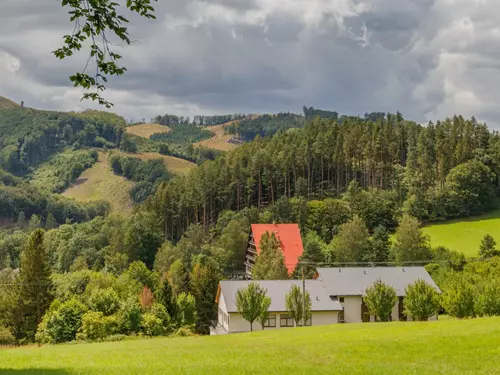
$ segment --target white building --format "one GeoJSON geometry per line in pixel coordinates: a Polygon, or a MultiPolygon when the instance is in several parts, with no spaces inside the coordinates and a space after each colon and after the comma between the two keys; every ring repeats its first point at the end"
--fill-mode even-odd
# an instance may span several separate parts
{"type": "MultiPolygon", "coordinates": [[[[338,323],[352,323],[371,322],[375,321],[375,317],[370,315],[362,297],[365,293],[366,289],[370,287],[379,279],[395,289],[398,300],[393,308],[390,320],[412,320],[403,313],[403,304],[406,287],[419,279],[423,280],[440,292],[438,288],[424,267],[373,267],[357,268],[318,268],[315,280],[306,280],[306,289],[311,297],[311,318],[305,325],[326,325],[338,323]]],[[[236,296],[237,290],[246,288],[251,281],[245,280],[220,281],[216,299],[218,306],[218,320],[211,329],[211,334],[223,334],[250,331],[250,323],[241,317],[237,311],[236,302],[236,296]]],[[[267,290],[267,294],[271,299],[270,314],[264,329],[275,329],[293,327],[295,323],[286,312],[285,297],[292,285],[297,285],[302,288],[302,280],[267,280],[263,281],[255,281],[267,290]]],[[[254,322],[252,330],[258,330],[263,328],[258,322],[254,322]]],[[[429,320],[436,320],[435,316],[429,320]]]]}
{"type": "MultiPolygon", "coordinates": [[[[395,289],[398,300],[394,306],[392,312],[390,319],[404,321],[412,319],[404,314],[403,303],[405,295],[405,290],[407,286],[420,279],[433,286],[439,294],[441,292],[424,267],[354,267],[352,268],[318,268],[315,279],[322,282],[330,298],[339,301],[343,308],[343,312],[340,315],[340,321],[347,323],[354,323],[375,321],[375,317],[369,314],[367,307],[364,303],[362,298],[365,293],[366,289],[372,286],[379,279],[395,289]]],[[[438,316],[433,316],[428,320],[436,320],[438,316]]]]}
{"type": "MultiPolygon", "coordinates": [[[[218,303],[218,318],[217,325],[211,329],[211,334],[220,334],[242,332],[246,332],[250,331],[250,323],[241,317],[237,311],[236,302],[236,294],[238,290],[246,288],[251,281],[245,280],[220,281],[216,300],[218,303]]],[[[285,297],[293,285],[297,285],[302,288],[302,281],[298,280],[266,280],[264,281],[255,281],[267,290],[267,294],[271,299],[271,305],[269,309],[269,318],[267,322],[264,326],[264,329],[274,329],[294,327],[294,320],[286,313],[285,297]]],[[[338,322],[338,315],[342,310],[341,304],[337,301],[331,299],[326,292],[321,281],[313,280],[306,280],[306,289],[309,293],[311,298],[311,318],[306,322],[306,326],[311,325],[326,325],[333,324],[338,322]]],[[[262,326],[258,322],[254,322],[253,326],[253,330],[261,330],[262,326]]]]}

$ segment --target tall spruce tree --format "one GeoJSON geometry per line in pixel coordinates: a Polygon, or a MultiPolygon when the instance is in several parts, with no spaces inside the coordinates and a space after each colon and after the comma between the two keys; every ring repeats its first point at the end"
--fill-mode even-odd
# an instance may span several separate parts
{"type": "Polygon", "coordinates": [[[288,279],[288,271],[285,264],[283,254],[279,242],[274,233],[265,232],[262,236],[260,243],[260,252],[256,259],[252,272],[253,279],[258,280],[273,280],[288,279]]]}
{"type": "Polygon", "coordinates": [[[53,285],[50,277],[51,271],[48,258],[44,246],[44,231],[41,229],[36,229],[30,236],[22,252],[21,256],[19,276],[19,296],[14,317],[15,321],[15,334],[18,339],[26,339],[30,341],[34,339],[37,327],[53,299],[53,285]]]}

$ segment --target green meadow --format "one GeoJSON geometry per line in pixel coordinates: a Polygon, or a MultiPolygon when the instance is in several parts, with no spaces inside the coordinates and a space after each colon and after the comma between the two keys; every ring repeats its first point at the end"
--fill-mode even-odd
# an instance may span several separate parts
{"type": "Polygon", "coordinates": [[[25,347],[0,350],[0,375],[127,375],[194,374],[198,375],[295,374],[378,374],[382,375],[421,374],[499,374],[498,359],[500,355],[500,317],[465,320],[446,320],[437,322],[350,324],[318,327],[296,328],[212,337],[169,338],[88,344],[76,344],[40,347],[25,347]]]}
{"type": "Polygon", "coordinates": [[[500,210],[496,210],[484,215],[465,219],[453,220],[427,226],[422,230],[430,236],[432,246],[444,246],[450,249],[464,253],[467,257],[477,257],[480,244],[483,237],[487,234],[492,235],[500,246],[500,210]]]}

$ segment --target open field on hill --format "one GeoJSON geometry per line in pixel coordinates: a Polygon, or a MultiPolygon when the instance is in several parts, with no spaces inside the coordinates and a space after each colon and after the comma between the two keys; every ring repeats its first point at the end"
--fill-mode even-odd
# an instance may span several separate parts
{"type": "Polygon", "coordinates": [[[170,172],[176,174],[183,174],[188,172],[192,168],[196,167],[196,164],[186,160],[172,156],[159,154],[154,152],[140,153],[135,154],[133,153],[127,153],[115,150],[111,152],[114,154],[124,155],[139,158],[142,160],[163,159],[164,163],[169,171],[170,172]]]}
{"type": "Polygon", "coordinates": [[[500,210],[497,210],[481,216],[464,219],[459,219],[431,225],[424,227],[422,230],[430,236],[432,246],[444,246],[463,253],[467,256],[474,257],[478,256],[479,246],[484,235],[489,234],[493,236],[499,245],[500,243],[500,210]]]}
{"type": "Polygon", "coordinates": [[[129,126],[125,129],[127,133],[142,137],[149,139],[152,134],[159,133],[165,133],[170,131],[170,127],[157,124],[141,124],[137,125],[129,126]]]}
{"type": "Polygon", "coordinates": [[[99,160],[92,168],[88,169],[82,173],[75,183],[70,186],[62,195],[71,198],[85,202],[99,200],[105,200],[110,202],[113,212],[122,213],[127,214],[132,208],[132,202],[129,195],[129,189],[133,186],[133,182],[129,181],[123,177],[114,174],[111,169],[108,162],[109,155],[99,152],[99,160]]]}
{"type": "Polygon", "coordinates": [[[19,104],[16,103],[9,99],[2,96],[0,96],[0,109],[7,108],[12,108],[19,107],[19,104]]]}
{"type": "Polygon", "coordinates": [[[212,138],[196,143],[195,146],[200,146],[214,149],[222,151],[230,151],[238,147],[238,144],[227,142],[233,137],[230,135],[226,135],[224,132],[224,127],[231,125],[234,122],[229,122],[224,124],[212,126],[207,127],[207,129],[215,133],[215,134],[212,138]]]}
{"type": "Polygon", "coordinates": [[[498,374],[498,359],[500,355],[500,317],[468,320],[451,320],[435,322],[352,324],[289,329],[210,337],[169,338],[106,343],[23,348],[0,350],[0,375],[77,375],[108,375],[233,374],[241,375],[250,374],[373,374],[389,375],[412,374],[498,374]]]}

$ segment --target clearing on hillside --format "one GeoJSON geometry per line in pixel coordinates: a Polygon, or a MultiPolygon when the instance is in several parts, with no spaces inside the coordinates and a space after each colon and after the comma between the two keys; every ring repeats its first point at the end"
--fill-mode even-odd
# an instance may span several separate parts
{"type": "Polygon", "coordinates": [[[20,106],[20,105],[9,99],[2,96],[0,96],[0,109],[9,108],[15,108],[20,106]]]}
{"type": "Polygon", "coordinates": [[[127,133],[142,137],[149,139],[152,134],[161,133],[166,133],[170,131],[170,127],[158,124],[140,124],[138,125],[129,126],[125,129],[127,133]]]}
{"type": "Polygon", "coordinates": [[[85,202],[99,200],[103,200],[107,201],[111,204],[112,212],[126,214],[130,212],[133,204],[129,195],[129,191],[134,184],[123,177],[114,174],[111,169],[108,162],[109,155],[99,152],[99,161],[91,168],[84,171],[81,175],[62,195],[76,200],[85,202]]]}
{"type": "Polygon", "coordinates": [[[163,159],[165,166],[167,167],[168,171],[174,174],[183,174],[189,172],[192,168],[196,167],[196,164],[186,160],[172,156],[167,155],[163,155],[159,153],[154,152],[138,153],[127,153],[120,151],[113,150],[111,154],[115,154],[123,156],[128,156],[138,158],[142,160],[163,159]]]}
{"type": "Polygon", "coordinates": [[[289,375],[314,373],[315,375],[328,374],[342,375],[353,374],[390,375],[413,374],[431,375],[438,374],[498,374],[498,359],[500,355],[500,317],[465,320],[452,320],[432,322],[347,324],[278,330],[268,330],[244,334],[206,337],[169,338],[75,345],[63,345],[0,350],[0,374],[99,375],[164,375],[179,374],[206,375],[285,374],[289,375]]]}
{"type": "Polygon", "coordinates": [[[196,146],[200,146],[214,149],[222,151],[230,151],[238,147],[240,144],[230,142],[231,139],[233,139],[233,135],[225,134],[224,128],[234,123],[233,121],[227,123],[218,125],[212,126],[206,128],[216,134],[211,138],[206,140],[204,140],[194,144],[196,146]]]}
{"type": "Polygon", "coordinates": [[[470,257],[477,257],[481,241],[486,233],[494,237],[498,244],[500,244],[500,209],[487,214],[475,217],[464,219],[459,219],[431,225],[424,227],[423,231],[430,236],[432,246],[444,246],[452,250],[461,252],[470,257]]]}

